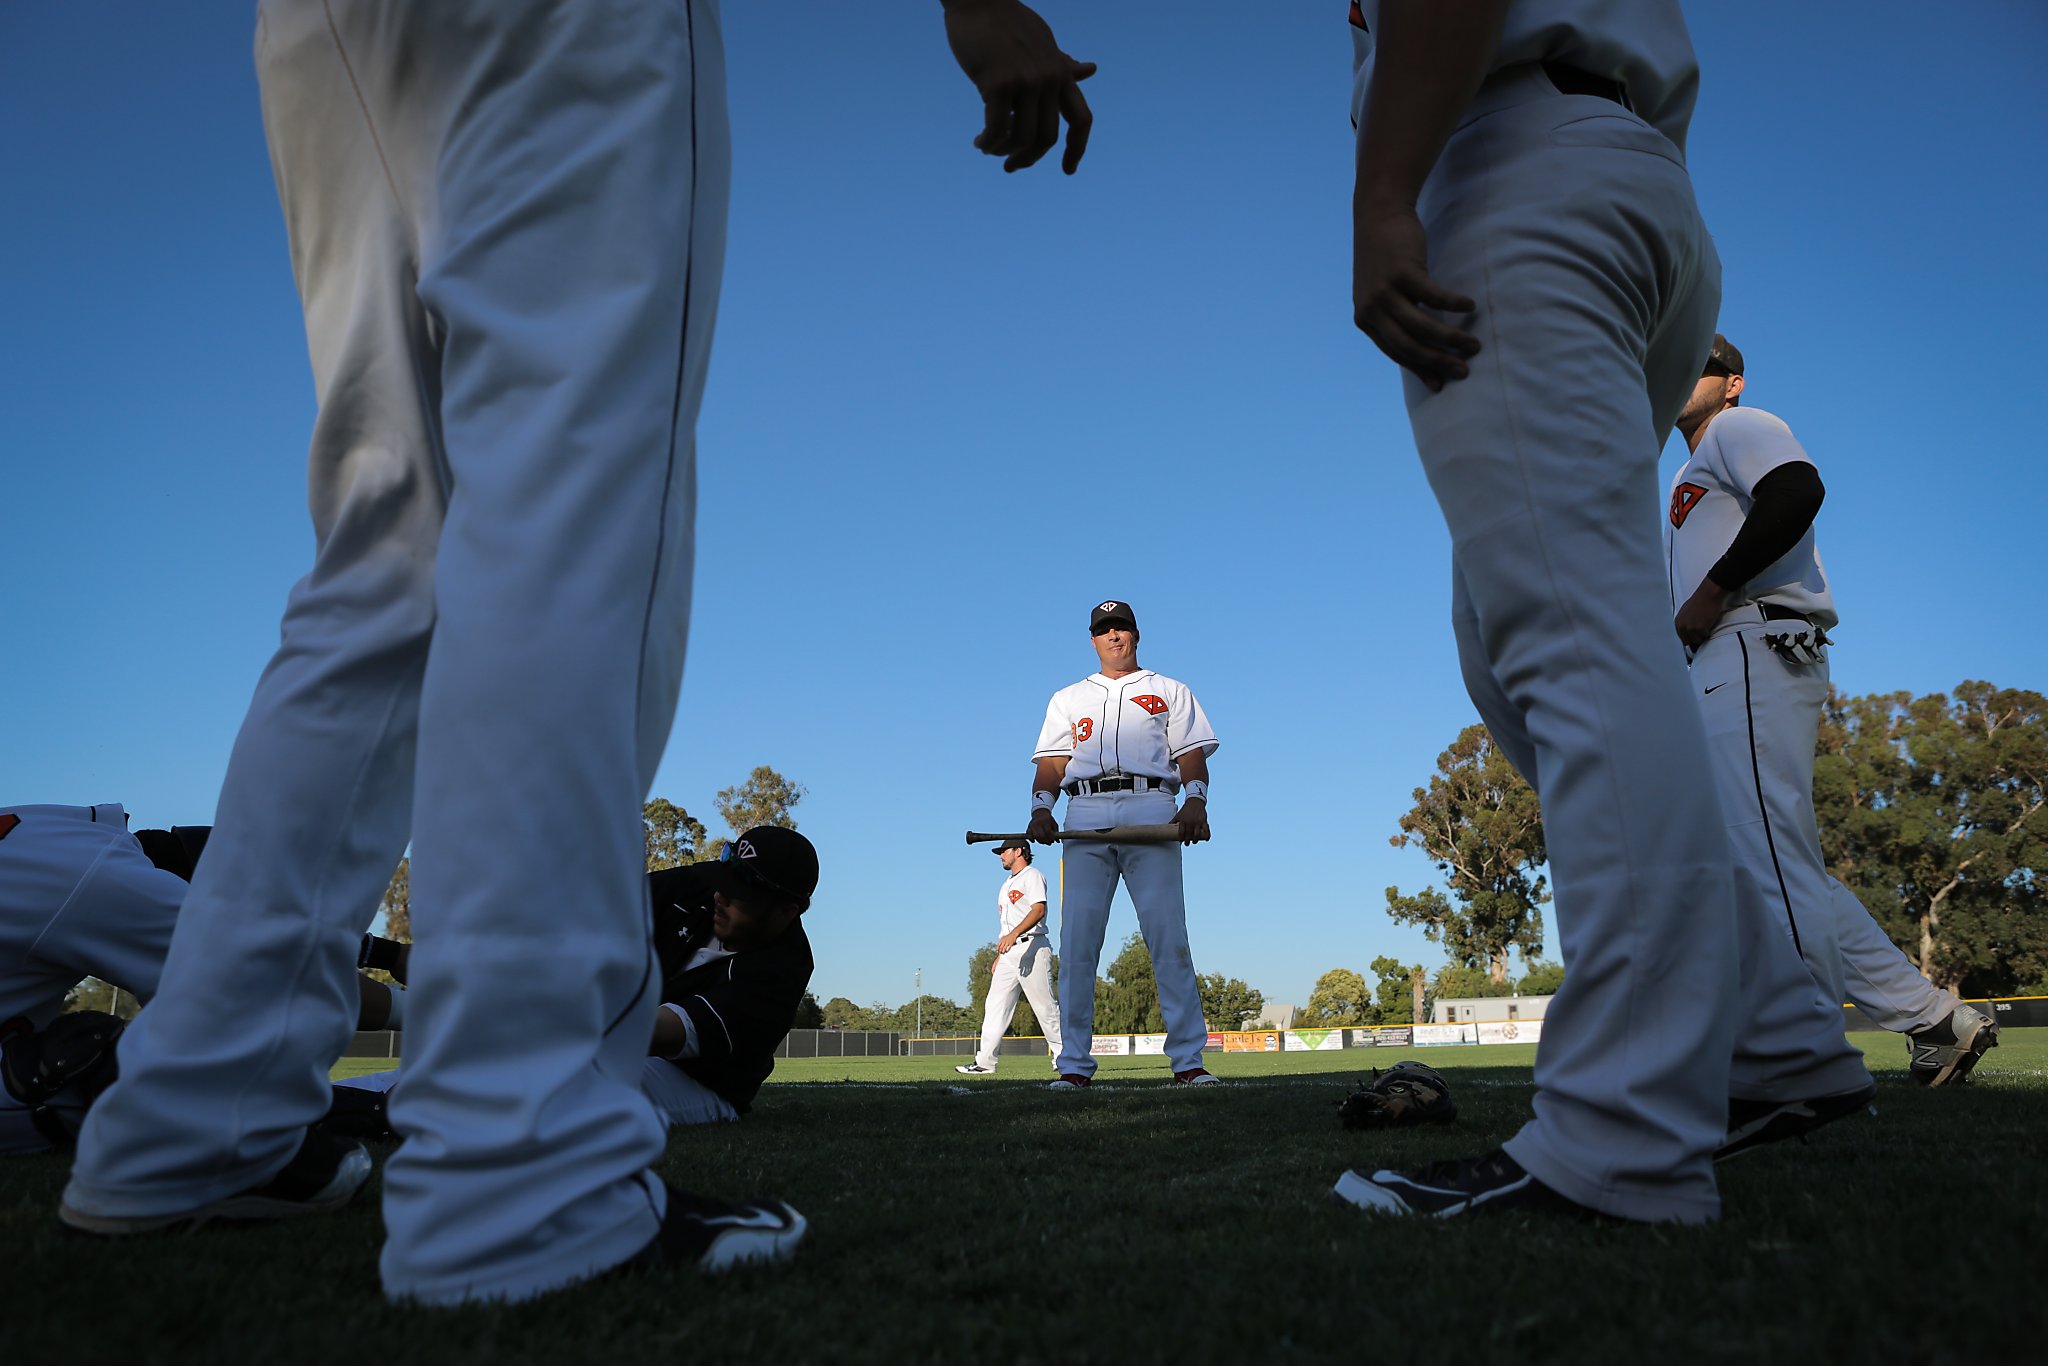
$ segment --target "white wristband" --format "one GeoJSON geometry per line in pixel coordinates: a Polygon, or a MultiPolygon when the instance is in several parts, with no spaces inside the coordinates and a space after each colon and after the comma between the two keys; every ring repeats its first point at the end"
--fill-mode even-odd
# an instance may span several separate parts
{"type": "Polygon", "coordinates": [[[1206,803],[1208,792],[1208,783],[1202,779],[1188,780],[1183,786],[1184,799],[1201,800],[1206,803]]]}
{"type": "Polygon", "coordinates": [[[1032,798],[1032,809],[1034,813],[1040,810],[1051,811],[1056,803],[1056,795],[1048,791],[1034,791],[1032,798]]]}
{"type": "Polygon", "coordinates": [[[665,1055],[668,1060],[678,1061],[697,1057],[699,1052],[699,1041],[696,1028],[692,1019],[681,1007],[672,1003],[663,1003],[661,1008],[675,1016],[682,1024],[685,1035],[684,1043],[673,1051],[665,1055]]]}

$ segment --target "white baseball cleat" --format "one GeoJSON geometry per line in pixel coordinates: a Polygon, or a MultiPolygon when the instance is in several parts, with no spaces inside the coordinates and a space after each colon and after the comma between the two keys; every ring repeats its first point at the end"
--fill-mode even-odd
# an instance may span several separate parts
{"type": "Polygon", "coordinates": [[[993,1075],[996,1069],[983,1067],[978,1064],[957,1065],[954,1070],[958,1073],[964,1075],[993,1075]]]}

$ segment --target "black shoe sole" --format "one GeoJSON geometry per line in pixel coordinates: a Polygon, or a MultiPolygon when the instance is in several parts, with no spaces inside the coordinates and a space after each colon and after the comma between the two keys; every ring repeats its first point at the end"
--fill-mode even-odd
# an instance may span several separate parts
{"type": "Polygon", "coordinates": [[[1738,1126],[1732,1123],[1722,1146],[1715,1152],[1714,1161],[1721,1162],[1763,1146],[1793,1138],[1801,1138],[1837,1120],[1861,1112],[1876,1113],[1874,1103],[1876,1088],[1873,1084],[1854,1092],[1811,1100],[1783,1102],[1753,1115],[1738,1126]]]}

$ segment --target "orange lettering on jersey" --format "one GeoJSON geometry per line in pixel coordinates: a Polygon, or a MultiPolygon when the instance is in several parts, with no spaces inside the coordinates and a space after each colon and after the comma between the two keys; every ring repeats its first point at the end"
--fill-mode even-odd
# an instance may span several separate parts
{"type": "Polygon", "coordinates": [[[1083,718],[1073,724],[1072,729],[1073,742],[1077,745],[1086,741],[1091,737],[1093,728],[1092,718],[1083,718]]]}
{"type": "Polygon", "coordinates": [[[1168,704],[1160,697],[1148,694],[1135,696],[1127,700],[1139,706],[1152,715],[1156,716],[1165,713],[1168,709],[1168,704]]]}
{"type": "Polygon", "coordinates": [[[20,824],[20,817],[11,813],[0,815],[0,839],[4,839],[14,828],[20,824]]]}
{"type": "Polygon", "coordinates": [[[1675,528],[1680,528],[1693,509],[1708,491],[1705,487],[1690,483],[1680,483],[1673,492],[1669,515],[1671,524],[1675,528]]]}
{"type": "Polygon", "coordinates": [[[1008,892],[1008,900],[1013,904],[1021,900],[1023,896],[1022,890],[1013,889],[1008,892]]]}

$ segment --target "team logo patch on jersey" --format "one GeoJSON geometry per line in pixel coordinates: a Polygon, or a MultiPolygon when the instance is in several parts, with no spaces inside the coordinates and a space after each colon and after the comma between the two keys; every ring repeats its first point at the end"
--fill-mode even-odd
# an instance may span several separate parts
{"type": "Polygon", "coordinates": [[[1011,889],[1008,894],[1008,900],[1013,904],[1021,900],[1023,896],[1022,890],[1016,889],[1011,889]]]}
{"type": "Polygon", "coordinates": [[[1670,523],[1675,528],[1680,528],[1695,507],[1708,491],[1705,487],[1690,483],[1681,483],[1674,489],[1670,509],[1670,523]]]}
{"type": "Polygon", "coordinates": [[[12,813],[0,815],[0,839],[4,839],[13,829],[21,823],[20,818],[12,813]]]}
{"type": "Polygon", "coordinates": [[[1161,698],[1155,695],[1147,694],[1131,697],[1129,701],[1155,716],[1165,713],[1168,709],[1168,704],[1161,698]]]}

